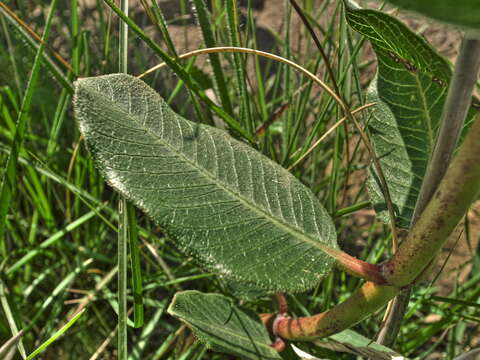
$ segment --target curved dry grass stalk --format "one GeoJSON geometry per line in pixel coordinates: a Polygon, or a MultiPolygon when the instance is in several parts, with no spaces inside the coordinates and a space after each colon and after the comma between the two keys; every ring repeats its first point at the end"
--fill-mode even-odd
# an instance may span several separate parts
{"type": "MultiPolygon", "coordinates": [[[[185,59],[190,57],[215,53],[243,53],[252,54],[263,57],[286,64],[290,66],[308,77],[323,89],[343,108],[343,102],[332,89],[321,80],[321,79],[311,72],[303,67],[292,61],[274,54],[254,49],[239,47],[214,47],[210,48],[200,49],[191,51],[178,56],[178,59],[185,59]]],[[[156,71],[161,68],[168,65],[164,62],[155,66],[143,73],[137,76],[137,78],[141,78],[156,71]]]]}

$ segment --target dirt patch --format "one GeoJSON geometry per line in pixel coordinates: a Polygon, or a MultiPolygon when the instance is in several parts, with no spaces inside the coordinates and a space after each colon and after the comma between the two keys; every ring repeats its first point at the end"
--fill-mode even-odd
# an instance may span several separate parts
{"type": "Polygon", "coordinates": [[[443,296],[451,294],[455,287],[465,282],[472,274],[473,259],[479,246],[480,235],[480,202],[476,202],[468,214],[468,229],[463,221],[453,233],[432,267],[428,278],[431,280],[438,276],[438,278],[434,285],[438,290],[437,294],[443,296]]]}

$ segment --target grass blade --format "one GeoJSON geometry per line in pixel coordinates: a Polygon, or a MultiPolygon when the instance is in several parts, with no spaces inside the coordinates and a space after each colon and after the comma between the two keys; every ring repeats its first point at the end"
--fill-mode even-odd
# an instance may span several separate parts
{"type": "Polygon", "coordinates": [[[4,359],[5,360],[12,360],[16,352],[15,347],[18,343],[23,335],[23,331],[19,331],[16,335],[12,337],[7,341],[0,347],[0,358],[4,359]]]}
{"type": "Polygon", "coordinates": [[[127,200],[122,197],[122,198],[119,202],[118,214],[119,213],[118,249],[118,260],[117,258],[118,266],[118,288],[117,292],[118,296],[118,359],[122,360],[126,360],[128,355],[127,342],[127,260],[128,228],[128,212],[126,209],[128,205],[127,200]]]}
{"type": "MultiPolygon", "coordinates": [[[[249,94],[247,90],[247,75],[245,69],[245,65],[241,54],[237,53],[233,53],[237,82],[239,99],[241,99],[240,118],[250,133],[253,133],[255,127],[255,123],[252,117],[249,98],[249,94]]],[[[230,45],[236,47],[241,47],[241,43],[239,33],[239,28],[240,28],[238,16],[237,1],[235,0],[226,0],[226,6],[229,34],[230,45]]]]}
{"type": "MultiPolygon", "coordinates": [[[[19,335],[20,333],[17,326],[12,312],[6,295],[5,286],[2,280],[0,280],[0,303],[2,307],[12,333],[14,337],[19,335]]],[[[26,357],[26,353],[24,345],[21,338],[18,341],[18,349],[20,353],[25,360],[26,357]]]]}
{"type": "MultiPolygon", "coordinates": [[[[39,51],[41,45],[45,48],[48,44],[23,23],[21,21],[3,2],[0,2],[0,12],[4,17],[18,32],[33,50],[39,51]]],[[[73,87],[71,82],[63,73],[54,61],[42,49],[42,54],[40,55],[43,59],[45,65],[59,83],[72,94],[73,92],[73,87]]],[[[63,64],[65,68],[71,70],[70,66],[59,54],[54,52],[53,54],[56,59],[63,64]]]]}
{"type": "Polygon", "coordinates": [[[85,309],[76,314],[66,325],[65,325],[56,332],[55,332],[53,336],[43,343],[33,352],[25,359],[27,360],[31,360],[33,359],[42,352],[62,335],[84,314],[85,310],[85,309]]]}
{"type": "Polygon", "coordinates": [[[18,157],[21,150],[27,129],[27,125],[31,105],[41,66],[43,59],[42,55],[45,48],[45,43],[48,38],[53,18],[58,2],[58,0],[52,0],[50,8],[45,26],[44,33],[42,37],[43,42],[40,44],[35,57],[27,87],[18,116],[14,138],[4,174],[0,192],[0,243],[4,242],[5,227],[7,214],[10,207],[11,200],[16,187],[16,181],[18,157]]]}
{"type": "Polygon", "coordinates": [[[25,255],[8,269],[6,272],[7,276],[12,274],[29,262],[35,257],[42,252],[42,250],[52,245],[62,238],[67,234],[86,222],[93,218],[98,213],[99,208],[90,211],[68,225],[45,240],[34,249],[25,255]]]}
{"type": "Polygon", "coordinates": [[[143,326],[144,322],[142,279],[140,260],[140,256],[138,236],[137,226],[134,206],[128,202],[127,207],[127,212],[129,232],[130,253],[131,257],[132,279],[134,306],[134,327],[137,328],[143,326]]]}
{"type": "Polygon", "coordinates": [[[196,82],[195,83],[182,66],[170,56],[151,39],[127,16],[115,4],[113,0],[104,0],[111,9],[127,24],[130,29],[154,51],[185,83],[205,104],[225,121],[229,125],[231,129],[235,131],[249,141],[254,143],[254,137],[247,131],[231,116],[224,110],[213,102],[205,93],[196,82]]]}
{"type": "MultiPolygon", "coordinates": [[[[117,292],[118,296],[118,335],[117,339],[118,343],[118,360],[126,360],[128,356],[128,339],[127,318],[128,320],[127,307],[127,246],[129,239],[129,214],[134,209],[129,209],[129,205],[126,199],[122,196],[119,201],[119,212],[118,253],[117,263],[118,261],[118,288],[117,292]]],[[[119,34],[120,34],[119,43],[119,71],[123,73],[128,73],[128,28],[126,22],[120,19],[119,34]]],[[[121,10],[128,18],[128,12],[129,0],[120,0],[121,10]]]]}
{"type": "MultiPolygon", "coordinates": [[[[233,110],[225,80],[225,77],[220,63],[220,59],[218,54],[213,53],[209,55],[210,62],[213,70],[215,84],[224,109],[228,114],[233,115],[233,110]]],[[[214,33],[212,29],[212,23],[208,9],[204,0],[194,0],[196,14],[203,36],[206,47],[211,48],[216,46],[216,43],[214,33]]]]}

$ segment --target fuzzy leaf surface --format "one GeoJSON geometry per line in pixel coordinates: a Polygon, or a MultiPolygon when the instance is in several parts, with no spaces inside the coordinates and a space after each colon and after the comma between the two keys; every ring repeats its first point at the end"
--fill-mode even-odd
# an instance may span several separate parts
{"type": "Polygon", "coordinates": [[[480,7],[478,1],[474,0],[390,0],[386,0],[389,2],[404,9],[414,11],[426,16],[442,21],[470,28],[480,29],[480,7]]]}
{"type": "MultiPolygon", "coordinates": [[[[452,73],[448,62],[433,49],[430,44],[392,16],[374,10],[362,9],[347,6],[347,19],[350,26],[369,40],[372,44],[378,60],[378,71],[368,90],[367,101],[376,103],[369,121],[368,126],[374,148],[379,159],[387,181],[396,213],[398,226],[408,228],[411,223],[415,206],[426,170],[436,139],[441,115],[452,73]]],[[[375,171],[371,170],[368,188],[370,196],[379,217],[385,221],[389,221],[383,194],[375,171]]],[[[475,112],[472,108],[467,117],[467,123],[472,122],[475,112]]]]}
{"type": "Polygon", "coordinates": [[[337,247],[335,230],[332,220],[313,193],[286,170],[249,146],[232,138],[223,130],[186,120],[171,110],[160,96],[142,81],[128,75],[117,74],[81,79],[77,82],[74,106],[80,129],[97,166],[109,184],[148,214],[177,245],[185,253],[196,258],[203,266],[223,277],[243,281],[270,291],[298,291],[313,287],[332,267],[334,259],[326,253],[337,247]]]}
{"type": "Polygon", "coordinates": [[[219,294],[206,294],[196,291],[185,291],[176,294],[169,307],[168,312],[186,323],[194,332],[196,336],[214,350],[239,356],[243,359],[263,360],[270,359],[281,359],[278,353],[270,346],[271,342],[269,335],[265,327],[260,321],[257,315],[247,310],[235,306],[230,298],[219,294]]]}

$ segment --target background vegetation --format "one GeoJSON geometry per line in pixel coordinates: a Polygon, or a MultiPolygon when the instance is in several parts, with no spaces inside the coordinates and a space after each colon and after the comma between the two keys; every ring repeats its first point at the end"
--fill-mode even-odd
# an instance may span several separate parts
{"type": "MultiPolygon", "coordinates": [[[[118,72],[118,18],[102,1],[6,0],[0,3],[0,162],[6,170],[8,153],[12,152],[17,119],[22,118],[26,125],[15,170],[15,190],[10,200],[3,193],[0,208],[7,210],[0,242],[0,344],[8,340],[17,329],[25,330],[20,348],[28,354],[49,338],[81,309],[87,310],[62,338],[51,344],[41,356],[46,359],[116,359],[117,308],[117,267],[118,197],[101,179],[80,139],[71,108],[72,84],[75,78],[118,72]],[[51,24],[43,56],[36,56],[41,42],[34,34],[41,36],[51,24]],[[19,115],[22,103],[31,100],[30,110],[19,115]],[[34,68],[39,70],[38,81],[28,81],[34,68]]],[[[201,87],[201,91],[241,123],[258,145],[258,150],[288,168],[315,192],[335,219],[341,247],[364,260],[375,263],[387,257],[391,251],[390,228],[375,220],[367,196],[364,181],[369,159],[353,125],[340,126],[320,143],[303,162],[295,163],[342,115],[329,96],[289,67],[256,56],[232,54],[177,61],[201,87]]],[[[222,0],[208,1],[211,18],[204,17],[197,1],[164,1],[140,0],[131,2],[130,16],[153,42],[173,56],[202,47],[238,45],[272,52],[297,62],[331,83],[311,36],[287,1],[241,1],[237,18],[228,17],[222,0]]],[[[137,221],[139,234],[145,325],[139,328],[129,327],[128,342],[130,359],[225,359],[229,356],[210,352],[193,338],[189,330],[164,312],[173,295],[179,289],[234,293],[226,283],[201,269],[190,259],[180,254],[149,219],[138,212],[137,221]]],[[[479,218],[473,214],[453,241],[451,251],[459,238],[465,249],[447,280],[435,282],[442,268],[435,268],[431,280],[417,286],[395,349],[409,357],[451,359],[459,353],[479,345],[479,302],[480,253],[476,247],[479,233],[472,230],[479,218]]],[[[353,109],[365,104],[365,89],[374,74],[374,58],[365,41],[346,26],[340,1],[298,1],[318,35],[347,104],[353,109]]],[[[147,83],[158,90],[177,112],[192,120],[224,126],[212,108],[196,98],[170,69],[164,68],[144,78],[147,83]]],[[[360,280],[335,270],[315,290],[288,296],[291,313],[298,315],[317,313],[346,298],[361,284],[360,280]]],[[[146,43],[131,34],[128,48],[128,73],[138,75],[161,61],[146,43]]],[[[440,30],[428,23],[419,23],[409,15],[408,23],[442,45],[445,55],[454,56],[458,35],[454,28],[440,30]]],[[[382,320],[381,313],[356,326],[357,331],[374,339],[382,320]]],[[[301,344],[304,350],[321,357],[356,358],[352,355],[339,355],[311,344],[301,344]]],[[[248,305],[257,312],[271,311],[272,299],[265,298],[248,305]]],[[[128,301],[134,303],[129,283],[128,301]]],[[[378,7],[380,3],[367,3],[365,6],[378,7]]]]}

